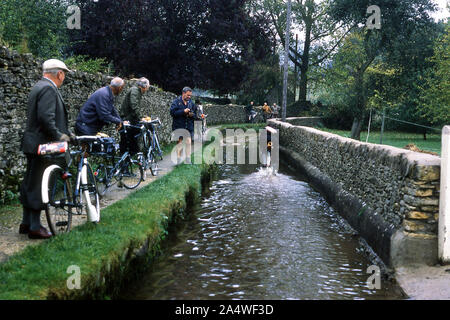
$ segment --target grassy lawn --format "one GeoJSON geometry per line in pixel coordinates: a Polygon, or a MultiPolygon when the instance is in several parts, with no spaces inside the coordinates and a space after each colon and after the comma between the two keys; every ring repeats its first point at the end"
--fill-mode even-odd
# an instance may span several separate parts
{"type": "MultiPolygon", "coordinates": [[[[383,133],[383,144],[392,146],[400,148],[404,148],[407,144],[414,144],[420,149],[425,151],[429,151],[441,154],[441,135],[436,133],[428,134],[426,136],[427,140],[424,140],[423,134],[413,133],[396,132],[392,131],[388,131],[383,133]]],[[[350,131],[343,130],[339,130],[323,128],[315,128],[320,130],[332,133],[345,137],[350,138],[350,131]]],[[[369,138],[367,142],[376,144],[380,144],[380,132],[378,131],[370,132],[369,138]]],[[[367,135],[367,131],[363,131],[361,134],[361,141],[366,142],[367,135]]]]}

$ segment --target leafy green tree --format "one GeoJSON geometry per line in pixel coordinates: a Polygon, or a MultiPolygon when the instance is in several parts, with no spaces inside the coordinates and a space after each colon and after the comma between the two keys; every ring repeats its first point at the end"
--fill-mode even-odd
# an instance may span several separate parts
{"type": "Polygon", "coordinates": [[[100,0],[96,2],[89,0],[76,0],[81,9],[82,29],[71,33],[73,54],[88,55],[113,61],[116,68],[124,75],[147,76],[151,82],[156,83],[166,90],[178,93],[186,85],[203,89],[215,89],[220,94],[238,91],[243,78],[249,71],[250,66],[266,57],[271,52],[272,46],[266,30],[264,21],[258,20],[246,11],[245,0],[137,0],[130,1],[118,0],[100,0]]]}
{"type": "MultiPolygon", "coordinates": [[[[330,7],[331,16],[336,20],[352,26],[356,23],[363,34],[360,55],[357,59],[350,59],[349,63],[354,62],[354,65],[349,64],[355,79],[355,84],[352,88],[354,98],[351,111],[353,115],[353,121],[351,137],[355,139],[359,139],[363,120],[366,114],[370,91],[364,79],[365,72],[377,62],[382,61],[395,68],[404,67],[412,62],[420,62],[420,58],[408,61],[401,56],[408,56],[408,52],[415,46],[414,53],[422,56],[427,49],[417,43],[411,43],[411,35],[427,37],[427,32],[434,23],[428,13],[436,8],[430,0],[379,0],[377,4],[381,10],[381,29],[364,30],[367,18],[366,10],[372,3],[368,0],[355,1],[351,0],[334,0],[330,7]]],[[[390,95],[382,93],[386,87],[379,89],[378,98],[390,95]]],[[[403,90],[406,83],[402,83],[403,90]]]]}
{"type": "Polygon", "coordinates": [[[353,121],[352,130],[355,134],[352,138],[359,139],[359,135],[368,105],[369,101],[373,104],[372,98],[384,99],[381,93],[383,80],[389,77],[389,73],[384,66],[380,58],[377,57],[377,52],[365,41],[366,31],[363,30],[358,32],[354,32],[345,39],[343,45],[335,56],[332,62],[332,67],[326,70],[324,86],[326,88],[319,98],[327,105],[331,105],[331,113],[326,116],[334,117],[339,116],[339,113],[359,119],[359,121],[353,121]]]}
{"type": "Polygon", "coordinates": [[[69,1],[59,0],[2,0],[0,3],[0,38],[7,44],[21,52],[30,52],[42,58],[61,57],[68,42],[68,38],[66,20],[66,11],[69,1]]]}
{"type": "Polygon", "coordinates": [[[240,103],[246,104],[253,100],[256,103],[263,103],[267,98],[268,94],[275,90],[277,93],[280,89],[280,85],[282,82],[282,74],[281,74],[278,62],[278,56],[274,55],[267,58],[252,65],[241,84],[241,89],[238,94],[238,99],[240,103]]]}
{"type": "Polygon", "coordinates": [[[427,73],[424,78],[425,82],[421,92],[420,102],[422,102],[422,108],[423,117],[425,117],[431,121],[431,123],[439,125],[450,124],[450,38],[449,34],[450,24],[447,23],[444,34],[435,42],[434,51],[434,55],[428,60],[434,64],[427,73]]]}
{"type": "MultiPolygon", "coordinates": [[[[327,61],[339,46],[345,37],[351,30],[354,26],[348,26],[331,18],[329,9],[332,2],[331,0],[318,1],[310,0],[295,0],[292,6],[292,15],[294,28],[301,33],[300,48],[296,48],[295,42],[292,38],[290,42],[289,55],[290,60],[299,70],[300,76],[299,87],[299,100],[305,103],[307,96],[310,70],[321,65],[327,61]]],[[[278,39],[281,46],[284,46],[285,38],[286,14],[286,6],[285,1],[279,0],[254,0],[250,1],[254,14],[263,17],[270,16],[271,30],[274,38],[278,39]]]]}

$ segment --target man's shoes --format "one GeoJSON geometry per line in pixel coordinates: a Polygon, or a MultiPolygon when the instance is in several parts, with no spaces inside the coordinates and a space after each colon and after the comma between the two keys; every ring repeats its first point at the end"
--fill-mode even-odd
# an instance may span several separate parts
{"type": "Polygon", "coordinates": [[[21,223],[19,227],[19,234],[28,234],[30,230],[30,225],[25,224],[21,223]]]}
{"type": "Polygon", "coordinates": [[[51,237],[52,237],[52,235],[46,228],[42,227],[39,230],[35,231],[29,230],[28,235],[29,238],[32,239],[47,239],[51,237]]]}

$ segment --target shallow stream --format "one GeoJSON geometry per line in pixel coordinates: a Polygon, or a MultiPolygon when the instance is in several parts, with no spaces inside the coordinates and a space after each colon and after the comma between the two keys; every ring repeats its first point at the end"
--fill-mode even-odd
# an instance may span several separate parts
{"type": "Polygon", "coordinates": [[[356,233],[327,203],[322,196],[283,164],[278,173],[252,165],[222,165],[219,170],[218,179],[213,182],[208,194],[204,195],[187,220],[172,226],[162,254],[152,265],[151,269],[145,276],[122,293],[120,299],[403,299],[401,292],[395,283],[381,276],[380,289],[370,289],[367,281],[372,274],[367,269],[376,262],[370,261],[356,233]]]}

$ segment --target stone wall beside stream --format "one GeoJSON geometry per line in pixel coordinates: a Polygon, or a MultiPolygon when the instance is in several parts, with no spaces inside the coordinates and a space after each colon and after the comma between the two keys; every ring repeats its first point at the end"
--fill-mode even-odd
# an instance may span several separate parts
{"type": "Polygon", "coordinates": [[[365,143],[308,127],[297,125],[300,119],[288,119],[287,123],[269,119],[270,125],[280,130],[280,144],[281,158],[286,159],[305,174],[312,185],[324,194],[327,199],[366,240],[380,257],[388,264],[424,263],[431,264],[437,263],[437,239],[439,208],[440,157],[388,146],[365,143]]]}

